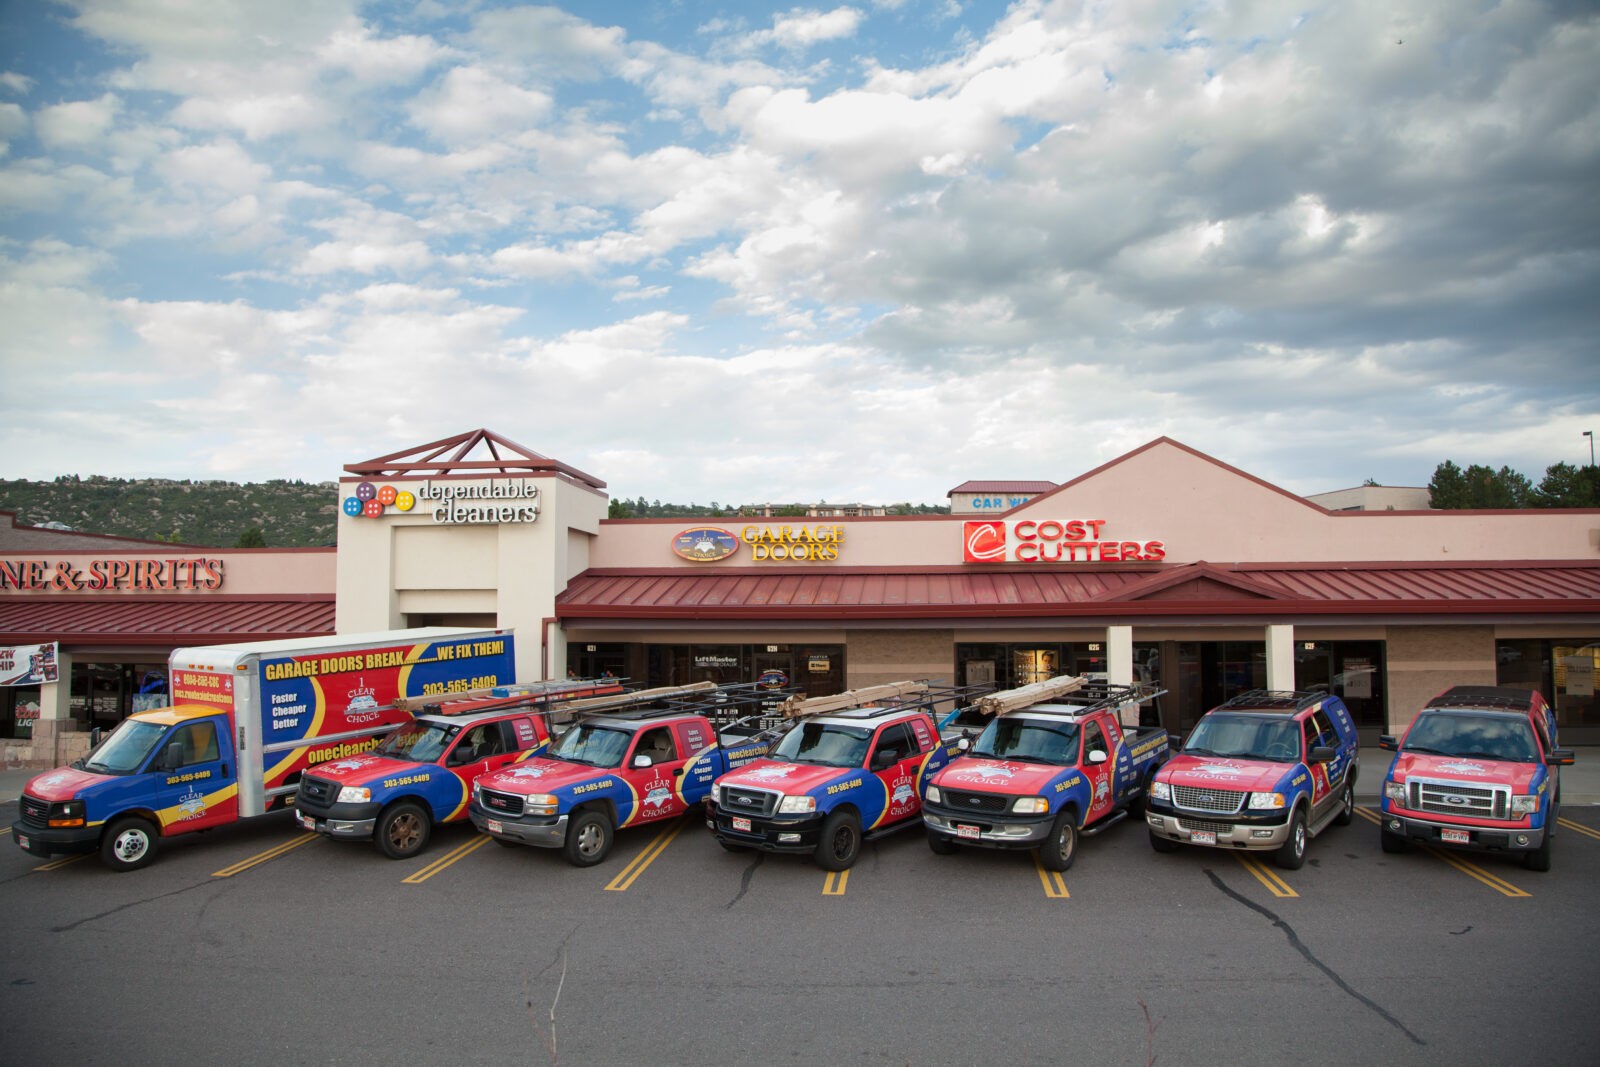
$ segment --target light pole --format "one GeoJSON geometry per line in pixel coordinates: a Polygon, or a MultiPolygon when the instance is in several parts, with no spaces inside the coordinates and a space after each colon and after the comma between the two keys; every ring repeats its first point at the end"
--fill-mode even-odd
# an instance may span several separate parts
{"type": "Polygon", "coordinates": [[[1586,430],[1581,433],[1588,438],[1591,452],[1591,468],[1595,466],[1594,438],[1592,430],[1586,430]]]}

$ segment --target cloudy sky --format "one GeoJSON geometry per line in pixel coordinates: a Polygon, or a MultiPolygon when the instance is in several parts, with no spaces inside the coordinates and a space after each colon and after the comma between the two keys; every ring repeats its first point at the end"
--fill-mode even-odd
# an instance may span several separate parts
{"type": "Polygon", "coordinates": [[[0,0],[0,365],[13,401],[1,428],[0,477],[338,478],[344,465],[482,426],[606,480],[614,496],[719,503],[792,500],[938,503],[965,478],[1068,479],[1163,434],[1296,492],[1426,483],[1441,460],[1511,466],[1537,479],[1552,462],[1586,463],[1600,404],[1600,15],[1588,0],[1304,0],[1300,2],[869,0],[813,7],[755,2],[224,0],[0,0]]]}

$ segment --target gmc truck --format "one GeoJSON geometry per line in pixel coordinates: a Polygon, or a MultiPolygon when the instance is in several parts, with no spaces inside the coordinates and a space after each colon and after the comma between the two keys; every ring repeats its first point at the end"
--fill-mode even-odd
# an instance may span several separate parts
{"type": "Polygon", "coordinates": [[[301,777],[295,803],[297,821],[307,829],[335,839],[371,839],[385,856],[398,861],[425,850],[435,825],[466,820],[471,784],[479,775],[536,756],[549,745],[551,715],[567,700],[623,692],[621,684],[602,680],[534,683],[494,688],[460,699],[424,704],[419,715],[389,735],[369,753],[323,763],[301,777]]]}
{"type": "Polygon", "coordinates": [[[12,835],[18,846],[35,855],[95,852],[114,870],[129,871],[153,861],[162,840],[285,809],[292,804],[301,775],[311,766],[361,755],[412,716],[396,704],[407,696],[437,698],[512,681],[514,669],[513,638],[509,631],[434,628],[175,649],[168,664],[174,707],[138,712],[125,719],[82,761],[38,775],[25,785],[12,835]]]}
{"type": "Polygon", "coordinates": [[[962,845],[999,849],[1037,849],[1041,867],[1063,872],[1073,865],[1080,836],[1096,835],[1140,810],[1156,772],[1170,757],[1168,734],[1161,727],[1124,726],[1119,716],[1137,717],[1140,704],[1160,693],[1137,685],[1117,685],[1075,676],[1064,676],[979,699],[976,710],[993,716],[971,746],[928,780],[922,811],[930,849],[939,854],[953,853],[962,845]]]}
{"type": "Polygon", "coordinates": [[[721,687],[705,682],[571,702],[565,707],[578,719],[539,755],[478,777],[467,813],[475,827],[503,844],[558,848],[574,866],[586,867],[601,863],[610,854],[616,831],[667,821],[701,804],[716,777],[766,752],[761,713],[740,714],[766,700],[775,701],[782,694],[754,692],[749,686],[721,687]]]}
{"type": "Polygon", "coordinates": [[[1255,690],[1241,694],[1206,713],[1185,740],[1182,750],[1162,767],[1152,784],[1145,812],[1152,849],[1168,853],[1183,844],[1251,851],[1271,851],[1277,866],[1292,870],[1302,867],[1309,841],[1332,825],[1346,826],[1354,819],[1354,788],[1359,768],[1359,747],[1354,722],[1340,699],[1330,693],[1255,690]]]}
{"type": "Polygon", "coordinates": [[[1414,841],[1449,848],[1520,854],[1525,868],[1548,872],[1560,805],[1559,767],[1574,763],[1573,751],[1557,747],[1557,718],[1541,694],[1527,689],[1456,685],[1430,700],[1399,741],[1389,734],[1380,738],[1380,748],[1397,752],[1384,780],[1380,840],[1384,853],[1402,852],[1414,841]]]}
{"type": "Polygon", "coordinates": [[[854,864],[863,843],[921,823],[922,784],[960,751],[958,735],[942,736],[933,713],[943,703],[959,704],[971,691],[908,681],[785,703],[783,713],[794,721],[764,757],[717,779],[705,804],[707,827],[725,849],[807,854],[823,869],[840,872],[854,864]]]}

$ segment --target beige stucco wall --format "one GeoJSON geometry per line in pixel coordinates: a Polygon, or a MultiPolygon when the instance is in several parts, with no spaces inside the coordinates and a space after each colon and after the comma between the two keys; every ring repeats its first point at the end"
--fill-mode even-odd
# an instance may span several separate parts
{"type": "Polygon", "coordinates": [[[926,679],[952,682],[954,633],[950,630],[853,630],[847,632],[847,688],[858,688],[869,685],[912,679],[926,679]]]}
{"type": "MultiPolygon", "coordinates": [[[[1004,517],[1011,519],[1103,519],[1105,540],[1163,541],[1167,563],[1570,560],[1600,558],[1600,511],[1432,512],[1329,512],[1174,443],[1159,442],[1036,499],[1004,517]]],[[[739,535],[747,527],[842,527],[843,535],[838,560],[804,567],[962,566],[962,524],[973,516],[825,519],[607,520],[595,545],[593,562],[596,567],[711,568],[753,565],[747,547],[719,564],[682,560],[670,550],[674,533],[696,525],[717,526],[739,535]]]]}
{"type": "Polygon", "coordinates": [[[1491,626],[1449,625],[1412,626],[1394,625],[1387,628],[1386,646],[1389,726],[1392,732],[1402,731],[1414,719],[1417,712],[1429,699],[1453,685],[1495,685],[1495,629],[1491,626]]]}

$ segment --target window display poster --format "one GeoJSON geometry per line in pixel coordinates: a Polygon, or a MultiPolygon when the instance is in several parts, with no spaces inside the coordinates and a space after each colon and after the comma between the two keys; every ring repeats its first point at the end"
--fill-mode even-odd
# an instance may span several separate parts
{"type": "Polygon", "coordinates": [[[1565,658],[1565,691],[1568,696],[1592,697],[1594,693],[1594,658],[1589,655],[1574,655],[1565,658]]]}
{"type": "Polygon", "coordinates": [[[57,643],[51,642],[37,645],[0,646],[0,686],[35,686],[46,683],[53,683],[58,680],[57,653],[57,643]]]}

